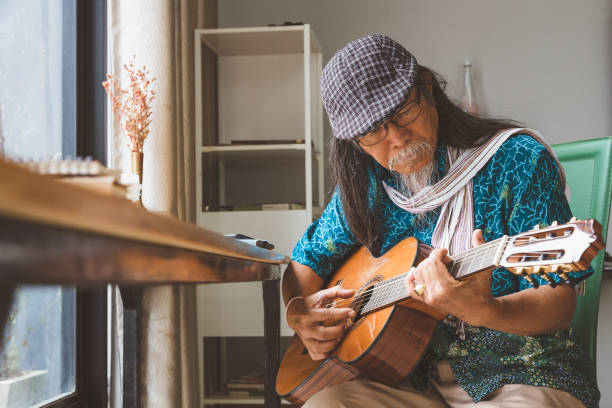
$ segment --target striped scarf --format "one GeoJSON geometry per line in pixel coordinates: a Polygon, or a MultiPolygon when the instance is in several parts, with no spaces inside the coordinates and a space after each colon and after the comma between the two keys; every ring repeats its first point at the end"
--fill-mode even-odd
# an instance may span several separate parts
{"type": "MultiPolygon", "coordinates": [[[[441,206],[441,212],[434,230],[431,243],[434,248],[447,248],[450,255],[462,252],[471,248],[471,236],[474,229],[473,184],[472,179],[486,164],[505,141],[511,136],[517,134],[527,134],[543,144],[556,160],[556,156],[549,145],[543,139],[538,131],[525,128],[511,128],[500,132],[483,144],[477,147],[469,149],[460,149],[449,146],[447,152],[448,173],[434,185],[425,188],[411,198],[406,197],[398,191],[383,182],[384,187],[390,199],[399,207],[413,214],[422,214],[441,206]]],[[[557,162],[562,184],[565,187],[565,178],[562,166],[557,162]]]]}

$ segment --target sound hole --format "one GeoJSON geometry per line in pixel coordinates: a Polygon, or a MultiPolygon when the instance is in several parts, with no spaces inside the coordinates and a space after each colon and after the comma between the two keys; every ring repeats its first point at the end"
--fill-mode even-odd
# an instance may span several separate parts
{"type": "Polygon", "coordinates": [[[354,318],[352,320],[353,323],[358,321],[365,315],[364,308],[368,303],[370,299],[374,289],[374,285],[368,286],[356,296],[351,306],[356,313],[354,318]]]}

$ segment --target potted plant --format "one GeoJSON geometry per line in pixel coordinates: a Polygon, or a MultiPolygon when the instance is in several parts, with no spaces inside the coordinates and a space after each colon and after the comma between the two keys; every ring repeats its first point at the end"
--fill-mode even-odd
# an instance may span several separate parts
{"type": "MultiPolygon", "coordinates": [[[[112,102],[112,109],[127,139],[127,145],[131,151],[132,172],[138,175],[139,183],[142,184],[143,168],[143,148],[145,140],[149,134],[149,128],[152,112],[151,106],[156,94],[152,87],[156,78],[148,79],[149,72],[144,65],[141,69],[136,68],[135,54],[131,62],[122,66],[129,80],[129,86],[123,90],[119,79],[108,73],[107,78],[102,84],[112,102]]],[[[140,195],[140,203],[143,200],[140,195]]]]}

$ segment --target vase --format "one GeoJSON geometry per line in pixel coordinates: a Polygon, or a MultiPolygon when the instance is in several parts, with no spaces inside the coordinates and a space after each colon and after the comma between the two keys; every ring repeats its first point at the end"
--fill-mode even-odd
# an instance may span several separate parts
{"type": "Polygon", "coordinates": [[[472,64],[468,59],[464,63],[464,95],[460,103],[460,107],[465,111],[474,115],[477,115],[478,111],[478,108],[474,100],[472,85],[471,74],[471,68],[472,64]]]}
{"type": "Polygon", "coordinates": [[[142,193],[143,171],[143,158],[144,154],[141,152],[132,152],[131,155],[132,169],[132,173],[138,175],[138,181],[140,185],[140,190],[138,196],[138,203],[142,206],[142,193]]]}

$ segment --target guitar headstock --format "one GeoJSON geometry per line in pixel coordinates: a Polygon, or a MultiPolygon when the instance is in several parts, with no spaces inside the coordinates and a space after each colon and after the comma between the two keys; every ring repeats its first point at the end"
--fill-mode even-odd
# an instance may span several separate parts
{"type": "Polygon", "coordinates": [[[593,259],[604,246],[601,234],[602,226],[595,220],[577,220],[573,217],[569,223],[558,225],[556,221],[546,228],[540,228],[538,224],[531,230],[509,238],[498,265],[505,267],[516,274],[522,276],[534,287],[538,288],[538,282],[531,275],[538,275],[555,287],[555,283],[548,274],[557,274],[567,283],[575,283],[569,272],[587,269],[593,259]]]}

